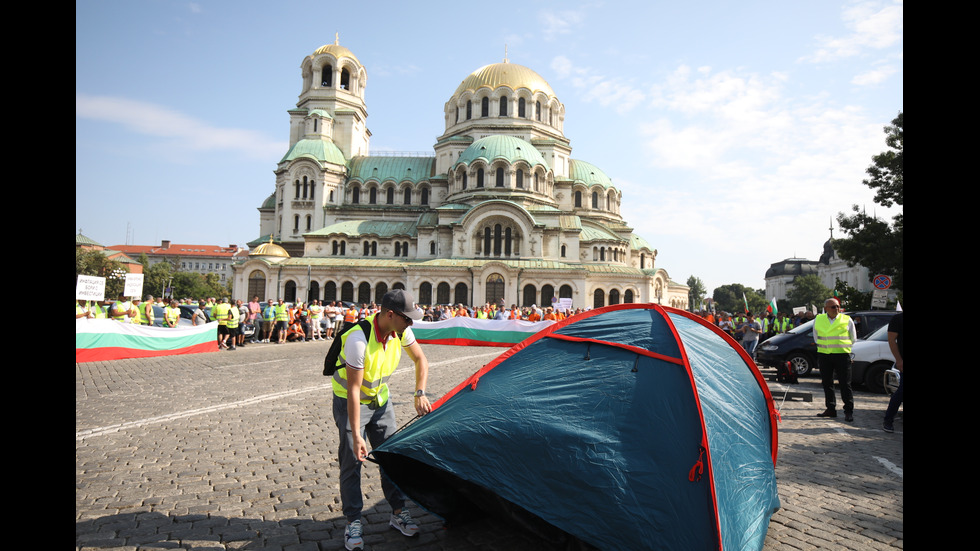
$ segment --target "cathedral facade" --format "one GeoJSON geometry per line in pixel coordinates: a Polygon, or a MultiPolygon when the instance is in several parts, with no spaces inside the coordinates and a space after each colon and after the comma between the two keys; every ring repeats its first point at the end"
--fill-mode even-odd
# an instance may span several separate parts
{"type": "Polygon", "coordinates": [[[289,149],[275,168],[275,189],[260,206],[260,237],[250,244],[250,257],[234,266],[234,298],[376,302],[391,288],[408,288],[422,305],[457,303],[472,305],[502,301],[507,305],[548,305],[560,298],[572,298],[573,308],[589,308],[628,302],[652,302],[686,309],[688,286],[671,281],[666,271],[656,266],[657,250],[631,229],[620,213],[624,195],[599,167],[573,157],[570,140],[563,135],[565,108],[548,83],[532,69],[507,61],[486,65],[465,77],[443,107],[445,132],[438,137],[431,155],[370,155],[365,94],[368,73],[350,50],[334,42],[314,51],[301,62],[302,90],[295,108],[289,110],[289,149]]]}

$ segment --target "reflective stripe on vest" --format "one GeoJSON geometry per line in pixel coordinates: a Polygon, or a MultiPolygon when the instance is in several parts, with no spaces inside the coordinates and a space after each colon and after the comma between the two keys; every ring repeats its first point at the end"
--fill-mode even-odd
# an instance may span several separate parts
{"type": "MultiPolygon", "coordinates": [[[[393,373],[399,362],[402,350],[401,340],[397,335],[388,341],[384,347],[377,341],[376,332],[373,322],[375,315],[366,318],[372,322],[371,335],[367,336],[367,345],[365,349],[364,366],[364,375],[361,387],[361,398],[360,403],[367,405],[376,400],[379,407],[387,402],[389,395],[387,382],[393,373]]],[[[335,395],[341,398],[347,399],[347,390],[346,367],[341,367],[335,372],[332,378],[332,385],[335,395]]],[[[363,331],[358,327],[342,335],[342,343],[340,358],[345,361],[345,349],[348,337],[355,331],[363,331]]]]}
{"type": "Polygon", "coordinates": [[[228,317],[226,324],[228,329],[234,329],[239,326],[240,310],[237,306],[233,306],[229,305],[229,311],[232,315],[225,317],[228,317]]]}
{"type": "Polygon", "coordinates": [[[831,354],[850,354],[852,343],[849,332],[850,318],[844,314],[838,314],[832,322],[826,314],[821,314],[815,319],[814,330],[816,333],[816,338],[818,353],[831,354]]]}
{"type": "Polygon", "coordinates": [[[276,321],[288,321],[289,313],[288,308],[285,304],[281,304],[274,307],[276,308],[275,313],[275,317],[276,321]]]}

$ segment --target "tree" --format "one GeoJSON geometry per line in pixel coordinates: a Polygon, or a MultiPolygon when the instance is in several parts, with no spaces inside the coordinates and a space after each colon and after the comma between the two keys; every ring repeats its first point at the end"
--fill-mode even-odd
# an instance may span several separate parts
{"type": "Polygon", "coordinates": [[[694,311],[700,309],[702,301],[706,294],[706,290],[703,282],[701,279],[691,275],[687,281],[687,285],[689,288],[689,310],[694,311]]]}
{"type": "Polygon", "coordinates": [[[105,295],[106,299],[115,299],[124,289],[125,281],[124,277],[127,271],[123,264],[117,261],[109,259],[101,250],[84,250],[76,247],[76,276],[83,275],[97,276],[106,278],[105,295]]]}
{"type": "Polygon", "coordinates": [[[739,314],[744,313],[746,301],[750,311],[757,314],[766,310],[767,303],[764,290],[755,290],[736,283],[719,287],[714,290],[712,297],[716,305],[716,309],[734,314],[739,314]]]}
{"type": "Polygon", "coordinates": [[[793,307],[816,305],[819,307],[823,305],[826,300],[832,296],[832,290],[823,285],[819,277],[815,274],[808,274],[795,277],[792,283],[792,288],[787,291],[787,299],[793,307]]]}
{"type": "MultiPolygon", "coordinates": [[[[894,288],[903,289],[903,212],[894,216],[891,224],[863,211],[854,204],[851,217],[839,212],[837,219],[847,237],[833,240],[832,244],[837,254],[851,266],[859,264],[868,268],[871,279],[878,274],[886,274],[892,277],[894,288]]],[[[904,146],[903,123],[903,112],[899,113],[890,126],[885,127],[886,145],[892,149],[873,156],[873,163],[866,171],[871,178],[863,180],[863,184],[875,190],[875,202],[885,207],[904,206],[903,187],[903,152],[904,146]]]]}

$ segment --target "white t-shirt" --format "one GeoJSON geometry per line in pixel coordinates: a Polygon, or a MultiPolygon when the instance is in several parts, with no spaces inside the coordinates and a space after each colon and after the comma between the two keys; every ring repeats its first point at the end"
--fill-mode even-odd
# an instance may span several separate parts
{"type": "MultiPolygon", "coordinates": [[[[346,341],[344,350],[345,360],[348,367],[355,369],[363,369],[364,357],[367,344],[367,336],[364,331],[358,330],[349,334],[346,341]]],[[[402,348],[406,349],[416,342],[412,329],[409,326],[404,332],[401,339],[402,348]]],[[[389,335],[388,340],[390,341],[393,337],[389,335]]]]}

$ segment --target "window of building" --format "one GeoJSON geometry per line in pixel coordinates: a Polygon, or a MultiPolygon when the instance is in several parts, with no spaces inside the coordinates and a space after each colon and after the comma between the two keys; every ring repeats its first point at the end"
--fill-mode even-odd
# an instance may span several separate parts
{"type": "Polygon", "coordinates": [[[574,206],[579,209],[582,205],[582,193],[581,191],[575,191],[574,206]]]}
{"type": "Polygon", "coordinates": [[[503,168],[499,167],[496,170],[496,176],[495,183],[496,187],[504,187],[504,172],[503,168]]]}
{"type": "Polygon", "coordinates": [[[373,187],[369,189],[369,204],[373,204],[371,205],[377,204],[377,189],[373,187]]]}
{"type": "Polygon", "coordinates": [[[522,169],[518,169],[516,172],[516,187],[522,190],[524,186],[523,181],[524,177],[524,173],[522,169]]]}
{"type": "Polygon", "coordinates": [[[503,97],[499,101],[499,116],[503,117],[507,116],[507,98],[503,97]]]}
{"type": "Polygon", "coordinates": [[[333,70],[332,66],[328,64],[323,66],[321,70],[321,86],[325,87],[329,87],[331,86],[333,70]]]}
{"type": "Polygon", "coordinates": [[[480,188],[484,187],[484,170],[481,168],[477,170],[477,183],[475,187],[480,188]]]}
{"type": "MultiPolygon", "coordinates": [[[[421,201],[420,201],[422,205],[428,205],[429,203],[429,193],[427,188],[422,188],[421,195],[421,201]]],[[[464,181],[465,179],[465,174],[464,176],[464,181]]]]}
{"type": "Polygon", "coordinates": [[[466,120],[470,120],[472,117],[472,102],[468,100],[466,104],[466,120]]]}
{"type": "Polygon", "coordinates": [[[518,103],[518,117],[522,118],[526,118],[526,102],[524,98],[519,98],[518,103]]]}
{"type": "Polygon", "coordinates": [[[481,117],[489,117],[489,97],[484,97],[481,101],[481,117]]]}
{"type": "Polygon", "coordinates": [[[411,205],[412,199],[412,192],[411,188],[407,188],[404,190],[404,194],[403,201],[404,205],[411,205]]]}

